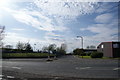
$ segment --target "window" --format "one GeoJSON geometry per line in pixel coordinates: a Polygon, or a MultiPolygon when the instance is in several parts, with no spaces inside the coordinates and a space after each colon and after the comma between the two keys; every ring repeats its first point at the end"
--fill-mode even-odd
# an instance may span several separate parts
{"type": "Polygon", "coordinates": [[[104,45],[101,45],[101,48],[104,48],[104,45]]]}
{"type": "Polygon", "coordinates": [[[116,44],[113,44],[113,48],[119,48],[119,46],[116,42],[116,44]]]}

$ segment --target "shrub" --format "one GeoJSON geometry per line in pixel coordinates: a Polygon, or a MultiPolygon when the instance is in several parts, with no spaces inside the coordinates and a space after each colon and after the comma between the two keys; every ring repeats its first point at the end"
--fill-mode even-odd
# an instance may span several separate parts
{"type": "Polygon", "coordinates": [[[90,57],[91,55],[91,58],[102,58],[103,57],[103,53],[99,52],[95,52],[91,53],[90,57]]]}
{"type": "Polygon", "coordinates": [[[87,53],[87,56],[90,56],[91,54],[92,53],[87,53]]]}
{"type": "Polygon", "coordinates": [[[81,53],[81,56],[86,56],[86,53],[81,53]]]}

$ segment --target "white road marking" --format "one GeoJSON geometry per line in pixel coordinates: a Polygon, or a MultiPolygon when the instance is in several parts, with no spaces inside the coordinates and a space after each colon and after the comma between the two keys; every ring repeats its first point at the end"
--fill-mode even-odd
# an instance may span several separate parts
{"type": "Polygon", "coordinates": [[[2,80],[2,78],[0,78],[0,80],[2,80]]]}
{"type": "Polygon", "coordinates": [[[115,68],[112,70],[119,70],[120,68],[115,68]]]}
{"type": "Polygon", "coordinates": [[[7,76],[7,78],[16,78],[13,76],[7,76]]]}
{"type": "Polygon", "coordinates": [[[77,66],[75,69],[79,69],[77,66]]]}
{"type": "Polygon", "coordinates": [[[88,69],[92,67],[86,67],[88,69]]]}
{"type": "Polygon", "coordinates": [[[79,67],[74,68],[77,69],[90,69],[92,67],[81,67],[83,68],[79,67]]]}
{"type": "Polygon", "coordinates": [[[11,68],[18,69],[22,69],[19,67],[13,67],[11,68]]]}
{"type": "Polygon", "coordinates": [[[0,75],[0,77],[3,77],[5,75],[0,75]]]}

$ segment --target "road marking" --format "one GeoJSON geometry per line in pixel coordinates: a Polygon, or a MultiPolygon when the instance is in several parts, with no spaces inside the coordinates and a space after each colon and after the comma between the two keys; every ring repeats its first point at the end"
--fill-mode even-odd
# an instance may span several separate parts
{"type": "Polygon", "coordinates": [[[0,75],[0,77],[3,77],[5,75],[0,75]]]}
{"type": "Polygon", "coordinates": [[[79,69],[77,66],[75,69],[79,69]]]}
{"type": "Polygon", "coordinates": [[[86,67],[88,69],[92,67],[86,67]]]}
{"type": "Polygon", "coordinates": [[[115,68],[112,70],[119,70],[120,68],[115,68]]]}
{"type": "Polygon", "coordinates": [[[7,76],[7,78],[16,78],[13,76],[7,76]]]}
{"type": "Polygon", "coordinates": [[[58,77],[53,78],[56,80],[60,78],[58,77]]]}
{"type": "Polygon", "coordinates": [[[18,69],[22,69],[19,67],[13,67],[11,68],[18,69]]]}
{"type": "Polygon", "coordinates": [[[90,69],[92,67],[81,67],[83,68],[79,67],[81,68],[77,67],[74,69],[90,69]]]}

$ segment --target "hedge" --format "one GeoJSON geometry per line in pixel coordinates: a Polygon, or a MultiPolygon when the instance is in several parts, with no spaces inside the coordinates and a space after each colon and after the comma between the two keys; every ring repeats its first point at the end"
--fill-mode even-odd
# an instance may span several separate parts
{"type": "Polygon", "coordinates": [[[103,57],[103,53],[99,52],[95,52],[91,53],[90,57],[91,55],[91,58],[102,58],[103,57]]]}

